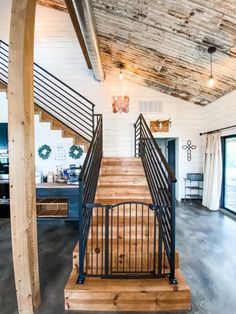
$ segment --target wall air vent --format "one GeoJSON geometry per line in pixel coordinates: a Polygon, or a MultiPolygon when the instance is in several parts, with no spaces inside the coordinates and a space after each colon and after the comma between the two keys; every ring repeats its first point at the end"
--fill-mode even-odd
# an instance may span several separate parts
{"type": "Polygon", "coordinates": [[[163,113],[163,105],[161,101],[140,101],[139,104],[139,113],[163,113]]]}

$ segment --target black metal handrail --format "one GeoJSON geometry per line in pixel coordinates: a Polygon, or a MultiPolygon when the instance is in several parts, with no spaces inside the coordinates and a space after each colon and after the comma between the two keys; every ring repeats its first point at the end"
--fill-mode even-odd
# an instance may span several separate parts
{"type": "MultiPolygon", "coordinates": [[[[36,105],[63,123],[69,128],[78,134],[86,140],[90,142],[92,141],[94,129],[94,104],[58,78],[47,71],[36,63],[34,63],[34,100],[36,105]]],[[[8,64],[9,46],[4,41],[0,40],[0,79],[4,84],[8,84],[8,64]]]]}
{"type": "MultiPolygon", "coordinates": [[[[160,245],[164,244],[164,249],[170,265],[170,280],[172,283],[176,283],[175,274],[175,201],[176,203],[175,194],[175,188],[176,178],[173,172],[167,162],[155,140],[142,114],[141,113],[134,125],[135,131],[135,157],[141,157],[153,202],[156,207],[156,215],[159,227],[159,237],[160,245]]],[[[161,254],[162,249],[159,252],[159,259],[161,254]]]]}
{"type": "Polygon", "coordinates": [[[101,114],[95,116],[97,119],[95,132],[83,165],[79,178],[79,270],[78,283],[83,283],[85,278],[84,269],[85,256],[87,244],[88,235],[89,231],[91,218],[92,214],[92,208],[88,205],[95,202],[94,201],[99,174],[102,156],[103,138],[103,119],[101,114]]]}

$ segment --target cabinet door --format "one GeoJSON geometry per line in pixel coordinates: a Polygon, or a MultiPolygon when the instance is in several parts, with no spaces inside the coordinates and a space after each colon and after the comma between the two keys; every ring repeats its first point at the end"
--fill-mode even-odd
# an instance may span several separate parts
{"type": "Polygon", "coordinates": [[[6,123],[0,123],[0,149],[7,149],[8,147],[8,124],[6,123]]]}

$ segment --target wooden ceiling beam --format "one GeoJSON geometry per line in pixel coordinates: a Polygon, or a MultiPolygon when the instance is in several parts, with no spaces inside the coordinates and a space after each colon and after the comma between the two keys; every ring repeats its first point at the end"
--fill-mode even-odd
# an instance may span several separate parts
{"type": "Polygon", "coordinates": [[[9,108],[8,126],[9,128],[9,151],[10,173],[10,203],[12,246],[13,261],[18,309],[18,313],[33,314],[37,308],[40,302],[40,293],[38,259],[37,236],[36,211],[35,179],[34,112],[33,67],[34,29],[36,0],[12,0],[12,6],[10,28],[8,98],[9,108]]]}
{"type": "Polygon", "coordinates": [[[78,40],[80,44],[81,49],[83,53],[86,63],[89,69],[92,69],[92,66],[90,58],[88,52],[81,29],[74,7],[74,6],[71,0],[65,0],[67,8],[69,14],[78,40]]]}

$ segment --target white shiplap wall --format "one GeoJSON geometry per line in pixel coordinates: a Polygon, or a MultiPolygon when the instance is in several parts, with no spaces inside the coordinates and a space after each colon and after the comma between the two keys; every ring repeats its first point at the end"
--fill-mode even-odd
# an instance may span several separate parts
{"type": "MultiPolygon", "coordinates": [[[[217,100],[205,107],[204,108],[204,114],[205,118],[204,131],[208,131],[222,128],[234,125],[236,124],[236,91],[234,91],[217,100]]],[[[222,136],[226,135],[235,134],[236,134],[236,128],[227,130],[221,132],[222,136]]]]}
{"type": "MultiPolygon", "coordinates": [[[[177,194],[178,199],[184,196],[184,187],[183,178],[187,172],[202,172],[202,139],[199,134],[203,127],[203,111],[201,107],[189,103],[178,99],[135,84],[127,80],[120,81],[117,77],[108,76],[104,82],[100,83],[94,80],[92,71],[87,69],[80,47],[75,35],[69,16],[65,13],[51,9],[37,6],[36,26],[35,35],[35,61],[93,102],[96,104],[96,113],[103,113],[104,117],[104,156],[133,156],[133,125],[139,114],[138,109],[139,101],[160,101],[163,106],[163,114],[145,114],[146,120],[156,119],[160,118],[165,119],[171,118],[173,122],[170,131],[165,134],[155,134],[156,137],[173,137],[177,139],[177,177],[178,181],[177,194]],[[112,113],[111,106],[111,98],[115,95],[128,95],[130,98],[130,109],[128,114],[112,113]],[[186,151],[182,149],[182,145],[186,144],[187,140],[191,140],[193,144],[198,148],[192,152],[192,162],[187,161],[186,156],[186,151]]],[[[0,38],[8,41],[10,15],[10,1],[0,0],[1,9],[0,32],[0,38]],[[4,24],[2,28],[2,20],[4,24]]]]}

